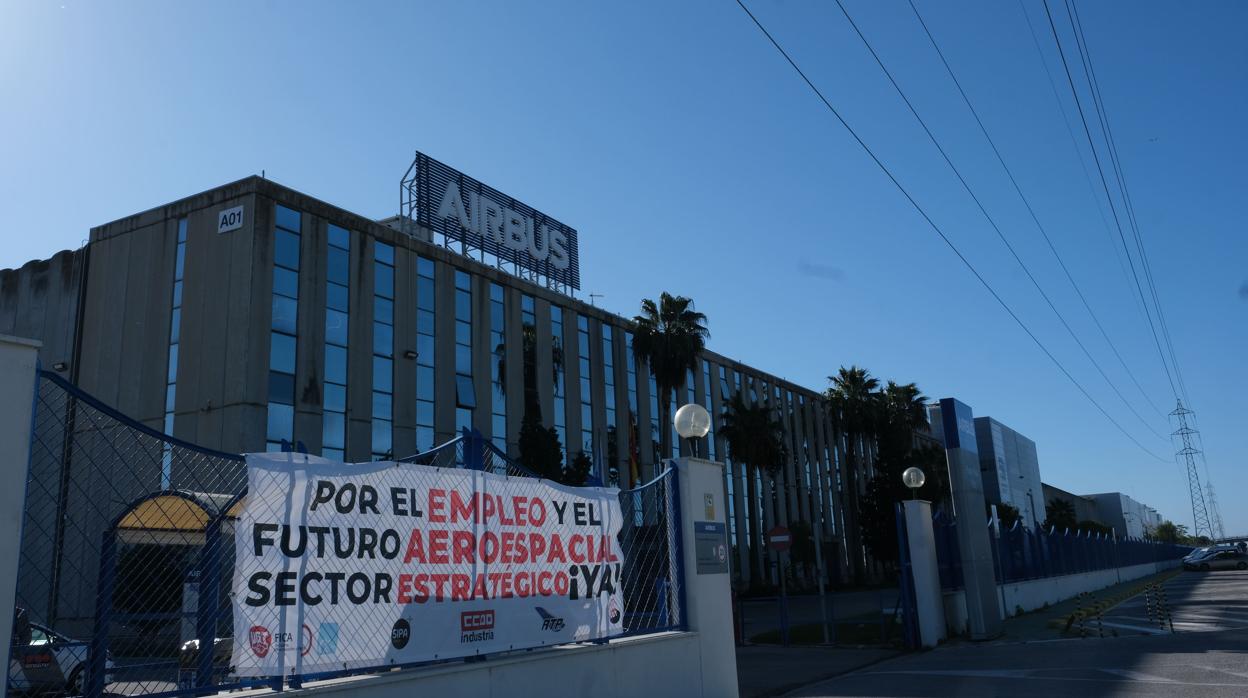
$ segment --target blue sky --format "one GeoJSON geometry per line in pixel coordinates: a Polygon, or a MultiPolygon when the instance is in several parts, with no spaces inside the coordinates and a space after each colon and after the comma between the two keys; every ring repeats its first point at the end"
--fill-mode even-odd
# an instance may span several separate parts
{"type": "MultiPolygon", "coordinates": [[[[1146,403],[1092,323],[995,160],[906,3],[849,1],[849,10],[992,215],[1085,345],[1147,424],[1134,417],[1067,334],[966,195],[833,3],[756,0],[750,6],[977,268],[1112,417],[1164,462],[1150,457],[1124,437],[1056,370],[901,197],[731,0],[623,3],[546,2],[382,3],[89,3],[68,1],[0,3],[0,205],[6,217],[0,266],[9,267],[81,244],[89,227],[257,172],[350,210],[380,218],[397,212],[398,181],[418,148],[578,228],[584,291],[605,294],[599,304],[631,316],[640,298],[668,290],[693,297],[710,319],[713,349],[817,389],[839,365],[860,364],[887,380],[914,381],[931,397],[955,396],[1037,441],[1044,481],[1076,492],[1124,491],[1191,526],[1185,474],[1173,461],[1169,422],[1146,403]]],[[[1174,346],[1201,427],[1228,532],[1248,533],[1243,406],[1248,322],[1248,236],[1244,233],[1248,44],[1242,41],[1248,4],[1095,3],[1082,1],[1079,9],[1174,346]]],[[[1153,403],[1169,412],[1174,400],[1125,263],[1092,163],[1039,1],[922,2],[919,8],[1092,308],[1153,403]],[[1039,31],[1039,54],[1023,12],[1039,31]]]]}

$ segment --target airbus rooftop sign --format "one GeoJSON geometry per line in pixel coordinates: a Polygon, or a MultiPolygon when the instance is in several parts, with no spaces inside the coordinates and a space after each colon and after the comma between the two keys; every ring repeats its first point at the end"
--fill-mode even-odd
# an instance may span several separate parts
{"type": "Polygon", "coordinates": [[[516,274],[526,278],[532,275],[544,277],[548,287],[561,290],[580,289],[577,232],[553,218],[418,151],[414,161],[403,180],[400,214],[442,236],[444,245],[456,240],[469,248],[497,257],[500,269],[507,263],[514,265],[516,274]]]}

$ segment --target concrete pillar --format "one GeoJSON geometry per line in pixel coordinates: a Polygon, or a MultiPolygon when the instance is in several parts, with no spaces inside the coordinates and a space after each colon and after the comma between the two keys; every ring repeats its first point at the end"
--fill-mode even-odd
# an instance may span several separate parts
{"type": "MultiPolygon", "coordinates": [[[[6,397],[0,404],[0,479],[9,485],[0,489],[0,571],[0,639],[0,656],[9,657],[19,564],[32,431],[36,383],[37,355],[41,344],[37,341],[0,334],[0,394],[6,397]]],[[[727,615],[731,618],[730,608],[727,615]]]]}
{"type": "Polygon", "coordinates": [[[726,520],[727,506],[724,496],[722,464],[697,458],[682,458],[675,461],[679,480],[686,614],[688,629],[698,634],[701,658],[699,667],[703,697],[738,697],[730,569],[731,559],[726,520]]]}
{"type": "Polygon", "coordinates": [[[958,523],[957,529],[968,616],[968,628],[971,640],[990,639],[1000,634],[1002,621],[985,511],[984,487],[981,474],[971,408],[954,398],[941,399],[939,409],[955,511],[958,523]]]}
{"type": "Polygon", "coordinates": [[[917,613],[920,644],[924,647],[934,647],[947,636],[943,601],[936,555],[930,502],[913,500],[903,502],[909,559],[915,594],[914,600],[917,613]]]}

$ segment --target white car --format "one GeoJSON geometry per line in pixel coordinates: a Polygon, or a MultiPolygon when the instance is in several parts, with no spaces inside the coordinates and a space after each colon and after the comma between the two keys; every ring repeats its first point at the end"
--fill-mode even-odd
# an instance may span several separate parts
{"type": "MultiPolygon", "coordinates": [[[[8,680],[8,694],[52,694],[81,695],[83,690],[89,653],[89,642],[70,639],[40,624],[23,621],[24,615],[15,624],[13,641],[10,657],[8,680]]],[[[106,662],[106,670],[111,672],[113,665],[110,657],[106,662]]]]}

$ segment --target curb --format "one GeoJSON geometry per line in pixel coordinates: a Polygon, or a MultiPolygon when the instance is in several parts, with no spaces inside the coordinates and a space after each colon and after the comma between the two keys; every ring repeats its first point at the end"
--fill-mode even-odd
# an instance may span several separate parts
{"type": "Polygon", "coordinates": [[[1138,584],[1114,595],[1103,599],[1077,611],[1053,619],[1048,622],[1048,627],[1068,632],[1077,621],[1097,616],[1144,592],[1149,585],[1164,583],[1180,573],[1182,569],[1173,569],[1161,573],[1149,582],[1138,584]]]}

